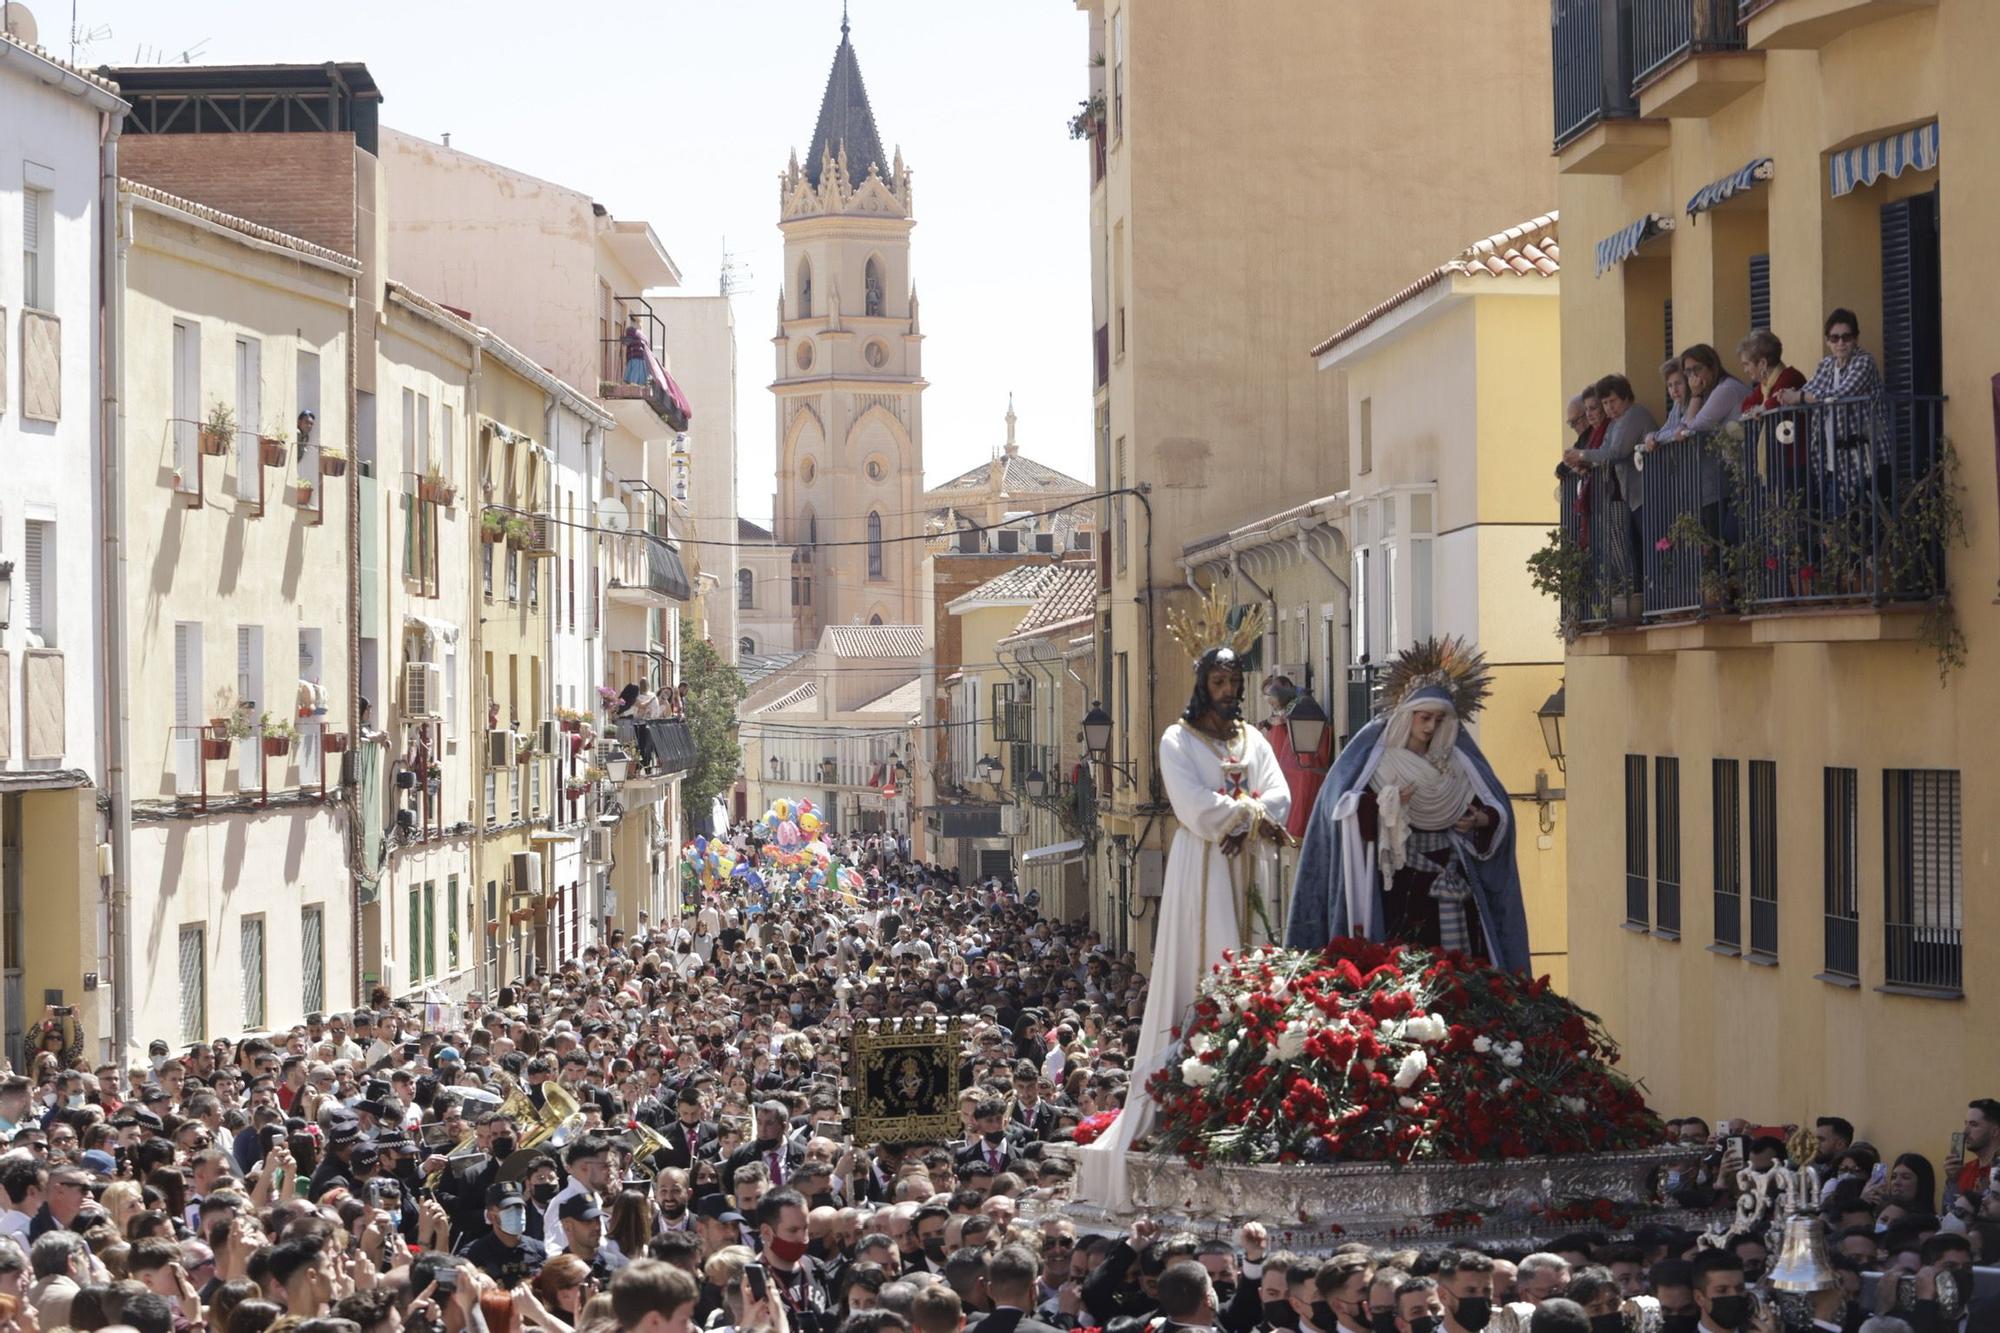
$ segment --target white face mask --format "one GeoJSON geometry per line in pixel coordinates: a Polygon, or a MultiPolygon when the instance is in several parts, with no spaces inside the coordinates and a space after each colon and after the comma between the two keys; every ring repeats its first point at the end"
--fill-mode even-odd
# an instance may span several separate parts
{"type": "Polygon", "coordinates": [[[527,1223],[525,1204],[511,1204],[499,1209],[498,1218],[500,1228],[510,1236],[519,1236],[525,1233],[527,1223]]]}

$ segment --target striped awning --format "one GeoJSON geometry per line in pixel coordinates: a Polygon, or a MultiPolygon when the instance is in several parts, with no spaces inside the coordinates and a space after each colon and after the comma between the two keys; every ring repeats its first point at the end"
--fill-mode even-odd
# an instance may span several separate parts
{"type": "Polygon", "coordinates": [[[1836,199],[1886,176],[1894,179],[1907,169],[1927,170],[1938,166],[1940,138],[1938,122],[1934,122],[1831,154],[1828,164],[1830,195],[1836,199]]]}
{"type": "Polygon", "coordinates": [[[1654,213],[1648,213],[1632,223],[1598,242],[1596,248],[1596,274],[1600,276],[1623,262],[1648,240],[1657,235],[1672,230],[1676,222],[1672,217],[1654,213]]]}
{"type": "Polygon", "coordinates": [[[1755,160],[1734,173],[1706,185],[1689,200],[1686,210],[1689,217],[1694,217],[1772,177],[1774,169],[1772,159],[1767,157],[1755,160]]]}

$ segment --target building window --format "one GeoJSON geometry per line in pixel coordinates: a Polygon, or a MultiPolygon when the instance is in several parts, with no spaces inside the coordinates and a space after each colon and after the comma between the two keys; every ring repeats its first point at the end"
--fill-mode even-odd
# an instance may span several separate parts
{"type": "Polygon", "coordinates": [[[242,1021],[245,1029],[261,1029],[266,1023],[265,921],[261,916],[242,918],[240,925],[240,959],[242,975],[242,1021]]]}
{"type": "Polygon", "coordinates": [[[302,909],[301,925],[302,1009],[308,1013],[323,1011],[326,1006],[325,993],[324,907],[319,905],[309,905],[302,909]]]}
{"type": "Polygon", "coordinates": [[[883,577],[883,545],[882,522],[880,514],[872,511],[867,518],[867,555],[868,577],[878,579],[883,577]]]}
{"type": "Polygon", "coordinates": [[[1712,764],[1714,944],[1732,952],[1741,945],[1741,826],[1740,761],[1717,758],[1712,764]]]}
{"type": "Polygon", "coordinates": [[[1373,463],[1372,436],[1372,398],[1363,396],[1358,405],[1358,472],[1364,475],[1372,471],[1373,463]]]}
{"type": "Polygon", "coordinates": [[[424,974],[427,978],[437,976],[436,925],[436,881],[425,881],[423,888],[423,960],[424,974]]]}
{"type": "Polygon", "coordinates": [[[880,259],[871,256],[866,263],[864,275],[865,316],[878,317],[884,315],[884,280],[880,259]]]}
{"type": "Polygon", "coordinates": [[[1647,759],[1644,755],[1626,754],[1625,759],[1625,922],[1644,928],[1648,923],[1649,897],[1647,759]]]}
{"type": "Polygon", "coordinates": [[[1888,984],[1954,994],[1962,989],[1962,876],[1960,774],[1955,770],[1889,770],[1884,773],[1885,978],[1888,984]]]}
{"type": "Polygon", "coordinates": [[[1859,947],[1858,897],[1858,773],[1857,769],[1827,767],[1823,775],[1824,975],[1858,981],[1859,947]]]}
{"type": "Polygon", "coordinates": [[[457,971],[460,966],[460,890],[459,877],[454,874],[447,877],[445,938],[446,942],[446,966],[449,971],[457,971]]]}
{"type": "Polygon", "coordinates": [[[23,304],[28,308],[45,311],[54,310],[53,273],[53,227],[52,190],[30,187],[23,190],[23,304]]]}
{"type": "Polygon", "coordinates": [[[1765,959],[1776,959],[1778,952],[1777,841],[1776,763],[1768,760],[1753,760],[1749,762],[1750,910],[1750,954],[1765,959]]]}
{"type": "Polygon", "coordinates": [[[1663,936],[1678,938],[1681,928],[1680,905],[1681,866],[1678,758],[1662,756],[1655,759],[1656,850],[1655,859],[1655,932],[1663,936]]]}
{"type": "Polygon", "coordinates": [[[197,924],[180,926],[178,942],[179,1006],[180,1036],[182,1044],[190,1044],[206,1040],[206,974],[205,927],[197,924]]]}
{"type": "Polygon", "coordinates": [[[1114,145],[1122,138],[1123,130],[1124,71],[1125,58],[1124,17],[1122,10],[1111,15],[1111,135],[1114,145]]]}
{"type": "Polygon", "coordinates": [[[798,268],[798,318],[810,318],[813,313],[813,293],[811,268],[809,259],[802,257],[798,268]]]}
{"type": "Polygon", "coordinates": [[[736,576],[737,581],[738,609],[754,609],[754,572],[748,568],[738,569],[736,576]]]}
{"type": "Polygon", "coordinates": [[[748,635],[739,637],[738,644],[739,658],[755,655],[755,641],[748,635]]]}
{"type": "MultiPolygon", "coordinates": [[[[1124,573],[1127,567],[1128,551],[1128,497],[1122,494],[1113,498],[1114,512],[1115,565],[1117,572],[1124,573]]],[[[1130,485],[1126,437],[1119,436],[1114,446],[1114,488],[1123,489],[1130,485]]]]}
{"type": "Polygon", "coordinates": [[[1114,360],[1122,360],[1126,352],[1125,275],[1125,224],[1121,221],[1114,225],[1112,249],[1113,311],[1112,347],[1114,360]]]}
{"type": "Polygon", "coordinates": [[[25,626],[32,647],[57,648],[56,597],[57,593],[56,572],[57,549],[54,522],[28,519],[24,525],[23,563],[25,626]]]}

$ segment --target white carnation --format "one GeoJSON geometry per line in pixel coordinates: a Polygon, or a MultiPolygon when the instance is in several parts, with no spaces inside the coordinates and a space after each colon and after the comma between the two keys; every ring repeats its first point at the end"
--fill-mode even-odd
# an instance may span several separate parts
{"type": "Polygon", "coordinates": [[[1428,1067],[1428,1056],[1420,1049],[1412,1051],[1403,1058],[1393,1079],[1394,1086],[1399,1089],[1407,1089],[1414,1085],[1428,1067]]]}
{"type": "Polygon", "coordinates": [[[1303,1053],[1311,1032],[1306,1023],[1295,1021],[1286,1025],[1278,1034],[1275,1044],[1275,1051],[1278,1059],[1286,1061],[1297,1060],[1303,1053]]]}
{"type": "Polygon", "coordinates": [[[1449,1026],[1440,1016],[1430,1014],[1416,1017],[1409,1020],[1404,1024],[1404,1034],[1407,1038],[1422,1042],[1437,1042],[1445,1039],[1449,1033],[1449,1026]]]}
{"type": "Polygon", "coordinates": [[[1188,1058],[1181,1063],[1182,1080],[1193,1087],[1204,1087],[1211,1083],[1218,1075],[1218,1071],[1215,1067],[1205,1064],[1198,1058],[1188,1058]]]}
{"type": "Polygon", "coordinates": [[[1503,1094],[1508,1092],[1514,1087],[1516,1080],[1510,1076],[1502,1079],[1498,1085],[1498,1091],[1503,1094]]]}
{"type": "Polygon", "coordinates": [[[1197,1055],[1204,1054],[1214,1048],[1214,1039],[1206,1033],[1193,1035],[1189,1041],[1189,1048],[1197,1055]]]}
{"type": "Polygon", "coordinates": [[[1482,1034],[1475,1037],[1472,1044],[1474,1051],[1481,1054],[1489,1053],[1493,1048],[1493,1043],[1489,1037],[1482,1034]]]}
{"type": "Polygon", "coordinates": [[[1398,1098],[1398,1106],[1407,1111],[1413,1111],[1418,1110],[1421,1104],[1416,1100],[1406,1096],[1398,1098]]]}

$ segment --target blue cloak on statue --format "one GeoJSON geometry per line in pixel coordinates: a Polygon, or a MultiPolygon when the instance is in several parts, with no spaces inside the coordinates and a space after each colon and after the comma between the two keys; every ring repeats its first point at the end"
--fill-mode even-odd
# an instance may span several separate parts
{"type": "MultiPolygon", "coordinates": [[[[1319,951],[1333,938],[1360,934],[1379,941],[1384,939],[1380,864],[1374,843],[1361,840],[1357,805],[1382,759],[1389,717],[1373,719],[1343,748],[1316,800],[1299,853],[1285,943],[1290,948],[1319,951]]],[[[1525,973],[1531,971],[1528,936],[1516,855],[1516,827],[1508,794],[1470,735],[1461,726],[1454,741],[1454,762],[1465,769],[1480,800],[1500,816],[1493,852],[1482,858],[1460,851],[1485,937],[1486,954],[1496,967],[1525,973]]],[[[1450,708],[1450,694],[1434,686],[1415,691],[1401,706],[1440,700],[1450,708]]]]}

